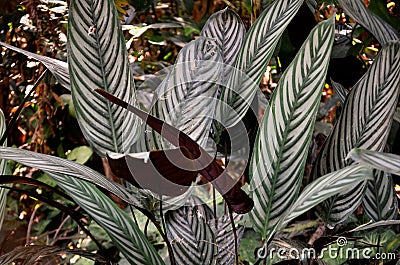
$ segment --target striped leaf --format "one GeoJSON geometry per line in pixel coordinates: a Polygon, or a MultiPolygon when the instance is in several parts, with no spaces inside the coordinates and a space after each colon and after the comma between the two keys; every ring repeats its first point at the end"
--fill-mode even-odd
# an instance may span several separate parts
{"type": "MultiPolygon", "coordinates": [[[[215,235],[216,244],[217,246],[216,263],[222,265],[233,265],[235,261],[235,253],[234,248],[235,240],[234,235],[232,229],[232,224],[230,221],[229,215],[226,214],[217,219],[217,227],[214,219],[208,222],[212,230],[215,235]]],[[[236,224],[242,219],[243,215],[234,214],[233,217],[235,224],[237,237],[237,241],[236,243],[239,249],[240,241],[244,233],[245,227],[241,225],[236,224]]]]}
{"type": "MultiPolygon", "coordinates": [[[[2,226],[6,213],[6,205],[8,189],[0,188],[0,231],[2,227],[2,226]]],[[[0,137],[2,136],[6,129],[6,121],[2,110],[0,108],[0,137]]],[[[8,168],[6,160],[0,160],[0,177],[1,179],[1,175],[5,175],[8,174],[9,169],[8,168]]],[[[6,140],[3,145],[4,146],[8,145],[6,140]]]]}
{"type": "Polygon", "coordinates": [[[269,235],[289,207],[293,204],[297,197],[303,175],[308,149],[321,96],[333,41],[334,33],[334,20],[330,19],[317,25],[312,31],[294,59],[282,76],[271,98],[270,107],[266,109],[257,137],[251,164],[251,177],[250,190],[255,205],[253,211],[249,212],[256,231],[260,232],[263,238],[269,235]]]}
{"type": "Polygon", "coordinates": [[[210,16],[203,28],[200,34],[200,36],[213,39],[216,43],[220,50],[222,55],[222,61],[224,65],[223,73],[221,79],[221,83],[225,85],[232,68],[228,67],[233,65],[241,46],[246,33],[245,27],[239,15],[234,11],[230,9],[226,8],[225,9],[217,12],[210,16]]]}
{"type": "MultiPolygon", "coordinates": [[[[330,135],[328,137],[318,156],[313,173],[315,179],[326,174],[343,168],[352,162],[345,160],[346,155],[354,148],[363,148],[371,150],[380,151],[384,148],[392,123],[392,119],[398,100],[398,96],[400,88],[400,79],[398,78],[400,73],[400,42],[389,42],[381,51],[367,72],[353,87],[348,96],[342,112],[330,135]]],[[[321,213],[326,223],[331,226],[343,221],[360,205],[366,187],[366,183],[355,186],[351,191],[337,195],[324,202],[321,213]]]]}
{"type": "Polygon", "coordinates": [[[236,114],[222,106],[221,110],[223,118],[230,122],[229,126],[234,126],[244,116],[252,102],[260,82],[280,38],[284,31],[299,9],[303,2],[300,0],[292,0],[282,1],[276,0],[266,8],[247,33],[243,44],[235,61],[234,68],[226,85],[227,89],[222,92],[222,99],[238,113],[236,114]],[[234,119],[230,115],[235,115],[234,119]]]}
{"type": "Polygon", "coordinates": [[[372,167],[379,170],[396,175],[400,175],[400,156],[395,154],[385,153],[357,148],[355,148],[348,153],[347,159],[350,158],[355,161],[372,167]]]}
{"type": "MultiPolygon", "coordinates": [[[[58,246],[42,245],[27,245],[29,246],[18,247],[11,251],[1,256],[0,257],[0,265],[17,264],[32,264],[45,263],[46,258],[49,259],[53,256],[59,255],[64,253],[78,255],[89,259],[96,260],[99,262],[105,263],[108,261],[104,257],[81,249],[76,249],[62,248],[58,246]]],[[[60,261],[61,257],[58,257],[58,261],[60,261]]],[[[53,261],[57,261],[54,258],[53,261]]]]}
{"type": "Polygon", "coordinates": [[[393,181],[391,176],[382,171],[376,170],[374,172],[374,179],[368,182],[365,194],[362,202],[363,208],[367,216],[374,221],[388,220],[392,219],[396,219],[397,214],[398,210],[398,205],[396,193],[393,181]]]}
{"type": "Polygon", "coordinates": [[[344,105],[345,102],[348,94],[349,93],[347,89],[342,86],[344,85],[340,85],[342,84],[336,82],[331,79],[331,82],[333,89],[336,93],[337,94],[341,104],[344,105]]]}
{"type": "Polygon", "coordinates": [[[215,236],[207,221],[213,218],[213,214],[206,204],[199,204],[199,199],[192,199],[194,198],[188,200],[188,205],[182,207],[176,210],[167,212],[166,217],[166,229],[168,237],[171,241],[171,242],[176,260],[176,264],[180,265],[193,264],[213,264],[217,249],[215,243],[215,236]]]}
{"type": "Polygon", "coordinates": [[[56,173],[48,173],[62,189],[63,188],[73,199],[79,205],[106,231],[115,245],[129,262],[131,264],[142,264],[144,265],[165,264],[156,251],[130,217],[123,211],[109,198],[100,191],[93,185],[70,176],[56,173]]]}
{"type": "Polygon", "coordinates": [[[361,165],[352,165],[328,174],[314,181],[307,185],[293,205],[289,209],[283,220],[279,226],[279,230],[285,228],[288,223],[294,219],[317,205],[323,201],[334,195],[349,189],[353,186],[358,184],[366,180],[373,180],[373,172],[369,167],[361,165]]]}
{"type": "Polygon", "coordinates": [[[394,187],[393,181],[390,175],[385,174],[384,172],[400,175],[400,156],[396,155],[360,149],[356,148],[349,153],[348,157],[357,162],[379,169],[374,171],[374,180],[368,183],[366,192],[363,201],[363,207],[366,213],[372,220],[376,221],[392,219],[395,219],[398,209],[398,204],[394,187]]]}
{"type": "Polygon", "coordinates": [[[382,45],[392,40],[398,40],[399,38],[397,31],[382,19],[367,9],[362,0],[337,0],[346,13],[359,23],[366,29],[374,35],[375,37],[382,45]]]}
{"type": "Polygon", "coordinates": [[[0,147],[0,159],[9,159],[31,167],[37,168],[48,173],[52,173],[76,178],[91,182],[109,191],[128,203],[141,208],[143,207],[140,201],[140,196],[138,190],[129,191],[121,185],[110,180],[103,175],[86,166],[61,158],[20,149],[7,147],[0,147]]]}
{"type": "Polygon", "coordinates": [[[189,157],[184,157],[182,152],[179,157],[186,159],[190,158],[193,163],[193,165],[197,172],[203,176],[206,181],[211,182],[216,189],[223,197],[231,210],[237,213],[242,214],[249,212],[253,207],[253,202],[246,193],[242,190],[240,185],[232,179],[228,172],[223,169],[217,162],[214,157],[209,154],[205,150],[186,134],[183,132],[155,117],[133,106],[101,89],[95,89],[95,91],[117,105],[132,112],[136,115],[154,130],[160,134],[169,142],[173,145],[186,150],[188,153],[189,157]]]}
{"type": "Polygon", "coordinates": [[[382,221],[374,222],[371,221],[365,224],[359,226],[349,231],[351,233],[365,230],[377,228],[376,227],[386,226],[399,225],[400,225],[400,220],[386,220],[382,221]]]}
{"type": "Polygon", "coordinates": [[[2,42],[0,42],[0,45],[25,55],[39,61],[45,65],[50,71],[61,85],[67,89],[70,90],[70,83],[68,69],[68,65],[66,62],[48,57],[32,53],[27,51],[2,42]]]}
{"type": "MultiPolygon", "coordinates": [[[[218,90],[219,80],[222,69],[222,58],[217,45],[213,40],[201,37],[186,45],[179,53],[175,64],[164,80],[157,89],[153,99],[153,105],[151,114],[169,124],[184,132],[199,144],[204,147],[206,146],[215,111],[216,97],[218,90]]],[[[149,146],[149,150],[158,149],[167,149],[171,147],[167,141],[162,140],[161,136],[153,130],[149,139],[153,146],[149,146]]],[[[147,131],[152,130],[148,127],[147,131]]]]}
{"type": "Polygon", "coordinates": [[[136,116],[112,104],[92,91],[96,88],[101,88],[129,102],[135,102],[135,92],[134,85],[129,68],[125,43],[115,7],[112,0],[72,0],[70,5],[68,27],[68,59],[72,96],[79,124],[84,135],[94,150],[101,156],[105,156],[106,151],[125,153],[136,140],[139,131],[136,116]]]}

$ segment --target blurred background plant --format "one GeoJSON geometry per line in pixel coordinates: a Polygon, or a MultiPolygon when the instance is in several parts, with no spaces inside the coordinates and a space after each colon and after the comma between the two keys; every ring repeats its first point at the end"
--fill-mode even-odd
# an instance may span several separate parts
{"type": "MultiPolygon", "coordinates": [[[[101,159],[90,149],[79,128],[69,92],[48,74],[35,88],[34,83],[46,69],[41,63],[9,49],[2,48],[0,58],[0,108],[4,111],[6,119],[10,121],[24,98],[34,89],[33,96],[26,102],[19,118],[8,135],[8,145],[73,160],[104,173],[101,159]]],[[[114,0],[120,17],[128,51],[130,65],[137,87],[151,93],[151,88],[140,86],[153,74],[173,64],[181,48],[199,35],[204,24],[210,15],[227,7],[237,12],[248,29],[270,0],[242,0],[236,1],[220,0],[208,1],[204,0],[138,1],[114,0]]],[[[94,238],[106,247],[112,247],[111,241],[103,230],[87,217],[86,222],[94,237],[89,238],[61,206],[65,206],[84,214],[67,196],[32,185],[15,183],[7,196],[7,213],[0,235],[0,255],[27,244],[80,248],[91,251],[96,245],[94,238]],[[59,203],[51,206],[51,201],[59,203]]],[[[259,87],[268,98],[276,86],[281,75],[291,61],[313,27],[319,22],[336,14],[336,36],[328,76],[348,90],[366,71],[381,47],[374,36],[346,15],[336,1],[306,1],[283,35],[259,87]]],[[[68,1],[56,0],[41,0],[11,1],[0,0],[0,40],[19,48],[38,54],[66,61],[68,1]]],[[[332,87],[332,80],[327,80],[323,93],[308,160],[306,175],[310,175],[311,165],[341,110],[339,97],[332,87]]],[[[364,0],[368,8],[398,31],[400,27],[400,1],[364,0]]],[[[239,253],[243,264],[249,264],[255,261],[253,250],[259,246],[260,240],[249,230],[243,237],[239,253]]],[[[43,172],[11,162],[10,167],[13,174],[39,180],[57,189],[55,183],[43,172]]],[[[166,256],[166,249],[154,226],[149,225],[147,219],[139,217],[137,221],[155,246],[166,256]]],[[[314,220],[286,230],[287,235],[307,238],[320,223],[314,220]]],[[[389,140],[391,153],[400,154],[399,107],[396,121],[393,125],[389,140]]],[[[77,255],[60,255],[55,263],[85,264],[89,261],[77,255]]],[[[148,103],[150,99],[142,98],[142,105],[148,103]]],[[[399,178],[394,177],[395,183],[400,184],[399,178]]],[[[223,212],[223,204],[219,209],[223,212]]],[[[400,244],[398,239],[394,244],[400,244]]]]}

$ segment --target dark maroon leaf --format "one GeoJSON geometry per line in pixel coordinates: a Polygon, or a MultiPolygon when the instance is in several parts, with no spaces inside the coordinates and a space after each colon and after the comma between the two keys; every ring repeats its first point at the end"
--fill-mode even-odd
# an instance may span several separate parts
{"type": "Polygon", "coordinates": [[[144,121],[154,130],[161,134],[168,141],[181,149],[186,148],[189,152],[194,166],[194,170],[203,175],[205,179],[213,184],[215,188],[219,191],[226,201],[228,205],[234,212],[242,214],[250,211],[253,207],[254,203],[244,191],[240,187],[215,160],[202,148],[186,134],[181,131],[162,121],[119,99],[105,91],[101,89],[95,89],[95,91],[112,102],[132,112],[144,121]]]}
{"type": "Polygon", "coordinates": [[[158,194],[172,196],[177,196],[184,193],[198,174],[190,157],[189,151],[185,148],[178,149],[151,151],[149,154],[148,162],[142,158],[137,158],[133,155],[112,155],[106,154],[112,171],[116,176],[123,178],[138,188],[148,189],[158,194]]]}

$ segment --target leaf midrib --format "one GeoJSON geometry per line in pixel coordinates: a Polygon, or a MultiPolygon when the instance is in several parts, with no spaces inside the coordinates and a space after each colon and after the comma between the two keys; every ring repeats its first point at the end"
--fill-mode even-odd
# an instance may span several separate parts
{"type": "MultiPolygon", "coordinates": [[[[100,62],[100,66],[104,87],[102,88],[108,92],[112,93],[114,91],[110,91],[108,82],[107,81],[106,76],[106,72],[104,68],[104,62],[101,51],[100,42],[97,29],[94,33],[94,34],[96,42],[95,44],[96,50],[98,54],[98,58],[100,62]]],[[[111,126],[112,142],[114,146],[114,151],[118,153],[119,153],[118,143],[116,134],[115,129],[114,120],[111,107],[111,102],[107,100],[101,99],[101,101],[105,102],[107,107],[108,113],[108,118],[110,126],[111,126]]],[[[91,1],[91,14],[95,14],[94,9],[94,3],[95,2],[91,1]]],[[[92,20],[93,18],[93,24],[97,27],[98,23],[97,19],[96,22],[93,15],[92,20]]],[[[115,22],[115,19],[112,19],[112,25],[109,27],[112,28],[115,22]]],[[[118,38],[119,38],[118,42],[120,41],[119,34],[117,34],[118,38]]],[[[113,8],[112,6],[111,9],[113,8]]]]}

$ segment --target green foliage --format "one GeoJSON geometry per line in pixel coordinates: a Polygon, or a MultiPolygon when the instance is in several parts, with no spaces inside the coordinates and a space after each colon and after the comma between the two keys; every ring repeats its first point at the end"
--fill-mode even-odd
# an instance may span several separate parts
{"type": "MultiPolygon", "coordinates": [[[[194,19],[180,18],[173,22],[165,18],[168,12],[148,1],[135,2],[136,18],[149,13],[154,17],[154,24],[120,25],[133,8],[125,0],[72,0],[68,12],[68,34],[68,63],[2,42],[2,46],[40,61],[58,80],[57,94],[47,89],[48,79],[43,82],[21,116],[17,128],[26,120],[39,128],[44,143],[53,149],[43,150],[50,155],[12,147],[0,146],[0,181],[9,185],[0,187],[0,228],[4,217],[4,231],[27,230],[25,247],[0,248],[0,264],[13,262],[17,257],[32,264],[42,257],[49,257],[65,253],[75,256],[68,263],[89,264],[83,257],[105,263],[156,264],[178,264],[236,264],[259,264],[264,258],[259,254],[275,246],[301,250],[309,243],[317,249],[338,247],[337,235],[358,236],[340,250],[370,248],[373,253],[396,252],[400,245],[399,238],[393,230],[380,228],[395,225],[398,208],[394,181],[389,174],[399,174],[399,155],[382,153],[398,109],[400,62],[398,33],[384,21],[397,24],[379,4],[371,5],[369,10],[359,1],[337,0],[345,13],[364,27],[360,45],[349,42],[340,48],[335,33],[335,16],[331,7],[317,9],[323,1],[306,1],[318,19],[329,17],[313,28],[294,58],[281,64],[279,56],[280,41],[290,40],[289,24],[298,13],[303,1],[262,1],[267,6],[246,33],[246,16],[239,16],[234,10],[236,4],[251,10],[251,5],[238,0],[228,4],[234,9],[223,9],[210,16],[202,30],[194,15],[200,9],[193,0],[168,9],[179,14],[193,15],[194,19]],[[126,181],[141,173],[141,168],[126,173],[128,159],[139,159],[143,167],[154,167],[157,175],[168,175],[167,180],[180,185],[184,177],[166,167],[167,154],[179,150],[195,169],[186,177],[191,185],[183,188],[183,195],[167,197],[126,181]],[[326,100],[328,64],[338,53],[360,55],[365,51],[373,59],[366,74],[349,91],[339,83],[331,82],[338,95],[326,100]],[[233,139],[221,155],[216,147],[225,129],[239,128],[250,111],[254,113],[261,122],[244,126],[235,134],[247,139],[235,150],[233,139]],[[78,121],[85,140],[59,132],[78,121]],[[238,179],[247,173],[247,149],[251,150],[249,186],[240,187],[238,179]],[[277,84],[269,100],[257,90],[260,83],[277,84]],[[296,228],[319,228],[313,235],[304,230],[299,233],[284,229],[293,222],[296,228]],[[45,119],[51,120],[52,115],[64,117],[59,126],[42,125],[45,119]],[[332,126],[323,120],[337,121],[323,145],[317,141],[322,130],[326,136],[332,126]],[[15,219],[23,219],[16,228],[8,229],[10,214],[15,219]],[[339,99],[343,109],[332,118],[330,113],[339,99]],[[14,175],[7,171],[5,159],[10,160],[14,175]],[[257,131],[255,143],[246,136],[257,131]],[[148,76],[171,64],[160,75],[148,76]],[[364,216],[354,212],[361,204],[364,216]],[[364,218],[373,219],[372,223],[364,224],[364,218]],[[53,234],[52,242],[43,236],[53,234]],[[201,36],[190,42],[195,33],[201,36]],[[318,208],[317,218],[314,214],[314,208],[318,208]],[[283,72],[280,65],[288,65],[283,72]],[[138,107],[149,110],[149,115],[138,107]],[[315,150],[321,148],[318,158],[315,150]]],[[[41,6],[60,21],[66,18],[66,3],[56,1],[41,6]]],[[[38,33],[43,25],[35,23],[35,9],[29,3],[21,11],[30,10],[24,21],[26,29],[38,33]]],[[[322,259],[312,260],[320,264],[345,264],[351,257],[336,259],[324,255],[322,259]]],[[[10,97],[16,105],[23,100],[25,92],[15,85],[10,97]]],[[[0,134],[5,130],[5,119],[0,111],[0,134]]],[[[264,263],[272,264],[283,259],[275,255],[264,263]]],[[[207,3],[207,8],[215,8],[214,3],[207,3]]],[[[59,52],[57,58],[66,59],[59,52]]],[[[38,137],[30,132],[31,139],[38,137]]],[[[351,28],[353,38],[356,29],[351,28]]]]}

